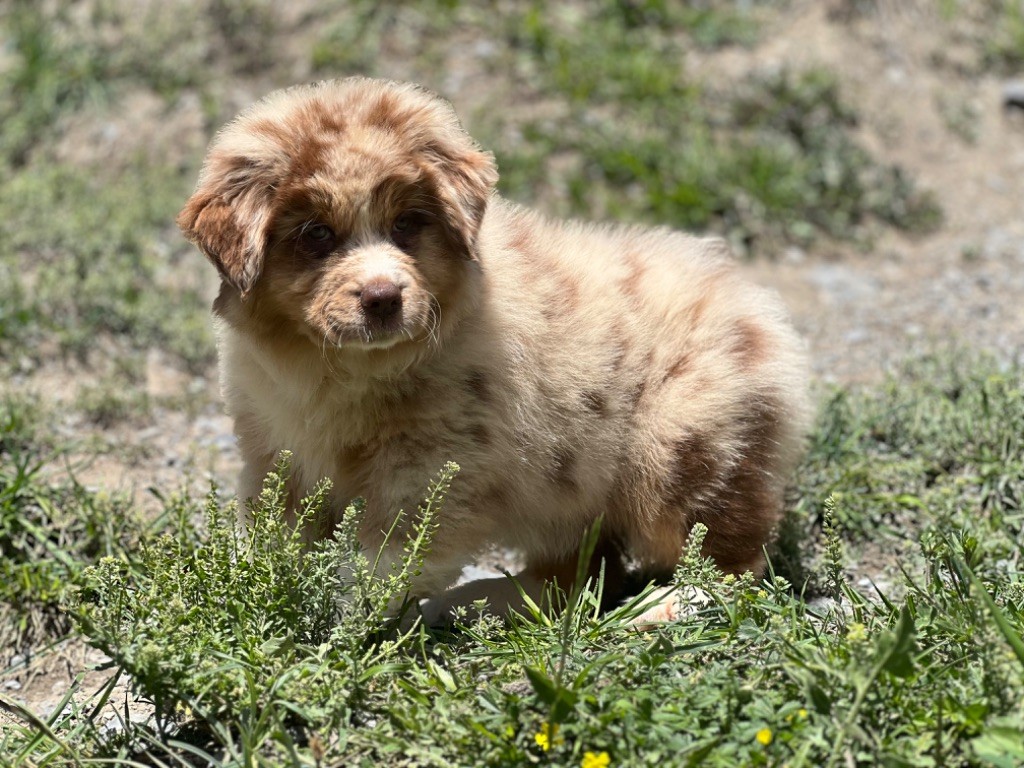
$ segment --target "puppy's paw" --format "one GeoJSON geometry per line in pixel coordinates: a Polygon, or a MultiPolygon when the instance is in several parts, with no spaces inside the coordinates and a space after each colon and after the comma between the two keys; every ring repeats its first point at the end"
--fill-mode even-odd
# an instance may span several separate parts
{"type": "Polygon", "coordinates": [[[484,615],[508,616],[512,611],[521,612],[525,606],[520,587],[534,600],[539,599],[543,584],[524,573],[513,578],[507,575],[498,578],[480,579],[461,584],[448,590],[441,595],[421,601],[419,608],[423,622],[429,626],[448,626],[457,619],[474,621],[484,615]]]}
{"type": "Polygon", "coordinates": [[[699,588],[691,586],[681,587],[670,586],[656,590],[645,603],[642,612],[630,621],[631,625],[642,631],[648,631],[664,623],[676,621],[688,615],[693,615],[709,605],[713,600],[710,594],[699,588]]]}
{"type": "Polygon", "coordinates": [[[449,625],[455,620],[456,606],[443,595],[438,597],[421,600],[418,606],[419,616],[423,624],[429,627],[444,627],[449,625]]]}

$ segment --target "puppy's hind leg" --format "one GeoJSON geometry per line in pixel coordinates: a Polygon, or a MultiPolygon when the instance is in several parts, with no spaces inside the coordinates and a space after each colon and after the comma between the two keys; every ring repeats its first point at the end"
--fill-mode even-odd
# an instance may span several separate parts
{"type": "MultiPolygon", "coordinates": [[[[549,604],[547,588],[556,587],[570,593],[577,579],[580,554],[578,548],[562,557],[533,559],[518,575],[469,582],[449,590],[439,597],[428,600],[421,604],[421,612],[427,624],[449,624],[460,607],[466,609],[472,617],[477,611],[473,604],[486,601],[486,612],[494,615],[507,616],[513,612],[523,613],[527,606],[526,598],[546,611],[560,606],[549,604]]],[[[584,577],[595,581],[604,567],[604,583],[603,606],[610,606],[620,595],[625,573],[621,550],[610,541],[602,540],[597,545],[586,568],[584,577]]]]}

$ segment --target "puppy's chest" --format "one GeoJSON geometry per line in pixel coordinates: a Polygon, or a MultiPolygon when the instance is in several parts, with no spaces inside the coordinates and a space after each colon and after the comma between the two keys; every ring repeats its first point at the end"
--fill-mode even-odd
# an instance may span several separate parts
{"type": "Polygon", "coordinates": [[[445,410],[420,398],[403,397],[371,387],[349,387],[326,383],[303,392],[278,392],[264,415],[268,422],[268,449],[275,452],[286,448],[293,453],[293,468],[303,485],[309,486],[325,477],[333,482],[335,495],[342,498],[365,495],[371,483],[379,480],[400,465],[416,463],[417,459],[432,453],[444,439],[448,419],[445,410]]]}
{"type": "Polygon", "coordinates": [[[495,368],[475,365],[437,372],[425,371],[402,385],[347,387],[337,383],[312,386],[300,393],[293,388],[268,399],[270,426],[268,451],[291,450],[296,477],[306,489],[325,477],[331,479],[335,498],[344,501],[361,495],[388,507],[400,507],[420,498],[426,484],[447,460],[456,461],[463,469],[459,481],[469,495],[480,494],[503,499],[507,506],[521,507],[524,488],[538,489],[548,500],[556,496],[561,504],[588,497],[602,489],[617,467],[617,449],[609,421],[596,417],[593,404],[585,397],[549,391],[548,386],[502,376],[495,368]]]}

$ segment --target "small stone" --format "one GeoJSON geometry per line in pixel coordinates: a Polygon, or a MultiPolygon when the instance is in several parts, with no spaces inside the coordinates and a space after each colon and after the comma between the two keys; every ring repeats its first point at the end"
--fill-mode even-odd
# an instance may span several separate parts
{"type": "Polygon", "coordinates": [[[806,252],[802,249],[796,246],[790,246],[785,249],[783,256],[784,262],[791,264],[803,264],[806,260],[806,252]]]}
{"type": "Polygon", "coordinates": [[[1013,80],[1004,83],[1001,90],[1003,109],[1008,110],[1017,109],[1024,110],[1024,80],[1013,80]]]}

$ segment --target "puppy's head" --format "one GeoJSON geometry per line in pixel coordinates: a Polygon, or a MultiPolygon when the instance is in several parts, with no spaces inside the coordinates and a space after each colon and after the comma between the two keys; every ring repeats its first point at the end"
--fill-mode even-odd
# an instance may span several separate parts
{"type": "Polygon", "coordinates": [[[212,142],[195,192],[178,217],[178,225],[218,269],[224,285],[216,309],[233,323],[254,322],[305,337],[322,348],[377,349],[419,342],[448,328],[467,304],[467,286],[476,268],[478,231],[497,175],[493,160],[465,133],[448,103],[412,85],[356,78],[278,91],[246,111],[223,129],[212,142]]]}

